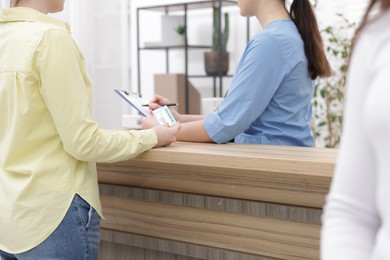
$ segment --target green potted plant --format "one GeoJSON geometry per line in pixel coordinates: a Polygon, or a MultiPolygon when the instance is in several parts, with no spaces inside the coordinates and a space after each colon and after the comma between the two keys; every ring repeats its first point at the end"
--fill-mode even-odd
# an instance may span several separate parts
{"type": "Polygon", "coordinates": [[[328,58],[334,66],[333,76],[329,78],[321,78],[317,80],[313,99],[314,119],[313,131],[315,138],[317,147],[323,147],[333,148],[338,147],[342,133],[342,129],[344,108],[344,97],[347,69],[350,52],[352,38],[356,28],[356,24],[351,22],[341,14],[336,14],[340,17],[341,22],[333,26],[329,26],[322,30],[324,42],[324,45],[328,58]]]}
{"type": "Polygon", "coordinates": [[[177,39],[177,44],[180,45],[184,45],[185,43],[185,35],[186,29],[184,25],[181,24],[179,25],[175,28],[174,29],[176,32],[178,36],[177,39]]]}
{"type": "Polygon", "coordinates": [[[215,76],[222,75],[226,75],[228,71],[229,65],[229,55],[226,49],[227,43],[229,36],[229,14],[227,13],[224,14],[224,29],[222,32],[222,24],[220,24],[221,18],[221,9],[217,7],[213,7],[213,29],[212,48],[210,52],[206,52],[204,56],[205,58],[205,68],[207,75],[215,76]]]}

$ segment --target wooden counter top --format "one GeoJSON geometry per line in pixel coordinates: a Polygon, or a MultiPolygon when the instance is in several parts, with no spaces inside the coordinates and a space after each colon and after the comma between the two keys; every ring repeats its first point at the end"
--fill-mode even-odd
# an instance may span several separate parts
{"type": "Polygon", "coordinates": [[[254,145],[240,145],[231,143],[222,145],[178,142],[171,146],[150,150],[131,160],[112,164],[98,164],[99,182],[101,183],[167,190],[253,200],[321,208],[324,202],[324,198],[328,191],[337,155],[337,150],[300,147],[270,146],[254,145]]]}

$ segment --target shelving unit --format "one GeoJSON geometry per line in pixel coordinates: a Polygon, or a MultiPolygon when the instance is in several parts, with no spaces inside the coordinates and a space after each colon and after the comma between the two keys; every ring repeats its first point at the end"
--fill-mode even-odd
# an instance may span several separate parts
{"type": "MultiPolygon", "coordinates": [[[[208,50],[211,49],[211,45],[198,45],[200,44],[193,45],[188,43],[188,12],[192,10],[201,9],[212,8],[216,6],[220,9],[225,7],[237,5],[236,1],[228,0],[214,0],[210,1],[201,1],[182,3],[143,7],[137,8],[137,62],[138,84],[138,93],[141,93],[141,63],[140,52],[145,51],[165,51],[166,67],[166,74],[170,73],[169,52],[172,50],[184,50],[184,64],[185,86],[185,100],[186,106],[185,110],[188,114],[189,109],[188,82],[189,78],[213,78],[213,96],[217,97],[217,80],[219,80],[219,95],[221,98],[223,89],[222,80],[225,77],[232,77],[232,75],[223,75],[220,71],[219,75],[214,76],[206,75],[194,75],[189,73],[188,64],[188,60],[189,50],[193,49],[204,49],[208,50]],[[184,35],[184,45],[178,45],[157,46],[149,47],[141,47],[140,38],[140,17],[141,11],[151,11],[163,13],[167,15],[176,12],[183,12],[184,20],[184,25],[186,29],[184,35]]],[[[247,20],[247,40],[249,40],[249,20],[247,20]]],[[[221,18],[218,22],[222,24],[221,18]]],[[[223,26],[219,26],[220,29],[223,26]]]]}

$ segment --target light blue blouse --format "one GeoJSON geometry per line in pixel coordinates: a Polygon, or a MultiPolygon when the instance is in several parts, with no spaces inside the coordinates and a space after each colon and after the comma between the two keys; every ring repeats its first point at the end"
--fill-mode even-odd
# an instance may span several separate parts
{"type": "Polygon", "coordinates": [[[204,121],[204,128],[215,143],[223,143],[233,139],[237,143],[267,144],[278,145],[313,146],[313,138],[310,127],[312,108],[311,104],[314,88],[314,83],[311,79],[308,69],[308,64],[304,49],[304,44],[294,23],[290,20],[282,20],[269,23],[261,33],[252,38],[247,45],[232,81],[232,85],[219,110],[208,115],[204,121]]]}

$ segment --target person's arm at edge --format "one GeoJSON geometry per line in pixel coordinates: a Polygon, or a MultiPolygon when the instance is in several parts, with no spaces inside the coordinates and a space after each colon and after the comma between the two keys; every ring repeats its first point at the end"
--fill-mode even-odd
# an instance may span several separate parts
{"type": "MultiPolygon", "coordinates": [[[[386,85],[388,72],[384,64],[380,64],[381,71],[377,70],[370,80],[370,86],[359,83],[365,79],[358,76],[367,73],[366,64],[371,64],[372,60],[366,57],[364,49],[370,41],[366,36],[361,36],[355,48],[355,53],[351,60],[348,77],[345,110],[345,119],[343,125],[343,132],[337,164],[327,199],[323,209],[320,252],[322,260],[343,260],[347,259],[362,260],[371,259],[381,221],[376,201],[377,195],[377,179],[376,160],[372,145],[369,141],[369,134],[364,125],[363,117],[367,105],[368,89],[386,85]]],[[[381,57],[388,57],[388,54],[381,57]]],[[[376,63],[380,60],[376,58],[376,63]]]]}

